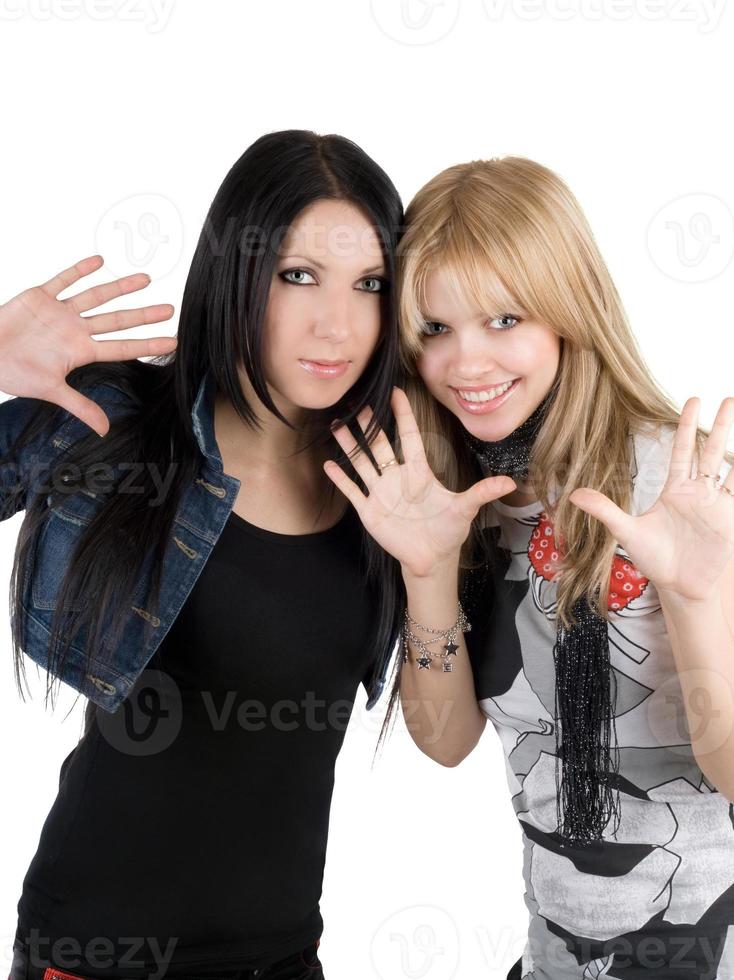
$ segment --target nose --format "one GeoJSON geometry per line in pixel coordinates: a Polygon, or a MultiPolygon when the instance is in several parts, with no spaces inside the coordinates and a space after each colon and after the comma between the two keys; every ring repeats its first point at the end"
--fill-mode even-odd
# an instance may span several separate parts
{"type": "Polygon", "coordinates": [[[456,350],[454,362],[454,373],[457,378],[468,383],[491,375],[498,365],[486,336],[478,336],[471,331],[467,331],[467,336],[460,338],[456,350]]]}
{"type": "Polygon", "coordinates": [[[339,289],[324,297],[323,303],[315,315],[314,336],[337,343],[345,342],[351,331],[351,320],[352,312],[350,308],[351,295],[342,295],[339,289]]]}

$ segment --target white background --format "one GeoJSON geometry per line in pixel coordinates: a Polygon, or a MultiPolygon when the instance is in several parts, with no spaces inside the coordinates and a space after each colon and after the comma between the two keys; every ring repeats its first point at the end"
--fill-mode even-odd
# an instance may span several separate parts
{"type": "MultiPolygon", "coordinates": [[[[691,394],[702,397],[701,423],[709,427],[723,397],[734,394],[731,304],[734,245],[734,153],[730,137],[734,16],[722,3],[678,0],[430,0],[271,1],[254,4],[67,0],[0,0],[2,153],[0,188],[0,302],[95,251],[107,262],[85,285],[144,269],[154,278],[142,302],[173,302],[177,311],[190,259],[207,207],[230,165],[261,133],[294,126],[344,134],[362,145],[392,176],[405,202],[435,172],[458,161],[507,154],[527,155],[557,170],[580,198],[610,267],[651,370],[680,406],[691,394]]],[[[420,754],[400,724],[374,769],[369,766],[382,714],[365,712],[362,688],[337,769],[322,906],[326,926],[320,951],[328,980],[470,980],[502,978],[522,950],[527,919],[523,903],[519,830],[509,799],[500,744],[490,725],[474,753],[457,769],[443,769],[420,754]]],[[[0,974],[7,975],[21,884],[58,785],[58,768],[80,735],[83,701],[63,720],[72,698],[68,688],[55,714],[44,712],[40,680],[33,702],[20,702],[14,684],[5,604],[0,625],[0,731],[3,834],[0,846],[0,974]]],[[[20,513],[0,526],[0,594],[6,595],[20,513]]],[[[140,335],[175,331],[176,319],[159,328],[131,331],[140,335]]],[[[108,308],[140,305],[128,297],[108,308]]]]}

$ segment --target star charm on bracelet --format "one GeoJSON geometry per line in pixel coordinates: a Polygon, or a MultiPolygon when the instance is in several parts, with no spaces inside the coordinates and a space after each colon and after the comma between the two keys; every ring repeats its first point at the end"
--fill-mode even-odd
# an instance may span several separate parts
{"type": "Polygon", "coordinates": [[[409,653],[408,640],[412,641],[420,651],[420,655],[416,660],[419,669],[430,669],[433,661],[433,654],[428,649],[427,644],[445,640],[442,651],[439,655],[442,661],[442,672],[452,672],[454,668],[448,658],[456,655],[459,648],[454,640],[460,630],[467,632],[471,630],[471,626],[466,618],[463,608],[459,602],[457,622],[451,627],[445,630],[438,630],[416,623],[405,608],[405,620],[403,630],[403,663],[407,663],[409,659],[409,653]],[[430,640],[425,640],[415,635],[411,629],[412,625],[434,635],[436,639],[430,640]]]}

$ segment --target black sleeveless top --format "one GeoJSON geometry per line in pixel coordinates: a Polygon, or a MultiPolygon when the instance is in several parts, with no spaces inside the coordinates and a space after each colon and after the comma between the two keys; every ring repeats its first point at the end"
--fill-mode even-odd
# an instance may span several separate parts
{"type": "Polygon", "coordinates": [[[321,934],[323,924],[319,908],[335,765],[359,683],[368,679],[376,657],[370,641],[377,620],[377,598],[366,582],[359,517],[350,505],[340,522],[323,532],[292,536],[257,528],[233,512],[182,610],[126,700],[114,714],[97,710],[92,725],[62,765],[58,796],[44,824],[38,849],[22,884],[17,937],[49,965],[95,977],[141,977],[155,971],[173,976],[193,967],[259,969],[302,949],[321,934]]]}

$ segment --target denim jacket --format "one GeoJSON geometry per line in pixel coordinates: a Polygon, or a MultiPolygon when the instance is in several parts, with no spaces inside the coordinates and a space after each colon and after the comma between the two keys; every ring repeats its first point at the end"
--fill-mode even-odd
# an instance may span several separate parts
{"type": "MultiPolygon", "coordinates": [[[[224,473],[214,431],[213,380],[209,371],[202,380],[191,413],[193,429],[202,456],[197,476],[182,494],[166,549],[157,608],[149,608],[146,593],[152,567],[152,552],[147,556],[120,641],[112,648],[102,646],[89,673],[85,669],[84,631],[80,631],[66,655],[58,677],[109,713],[115,710],[127,696],[181,610],[228,519],[240,487],[240,480],[224,473]]],[[[46,669],[52,619],[58,589],[79,536],[93,517],[101,499],[87,488],[66,494],[62,502],[54,504],[40,532],[37,553],[23,584],[22,606],[26,638],[25,655],[46,669]]],[[[9,487],[20,479],[25,493],[16,498],[16,512],[27,503],[27,493],[33,490],[31,474],[48,474],[48,465],[89,431],[87,424],[65,411],[61,423],[50,433],[46,432],[18,452],[12,474],[9,466],[0,466],[0,513],[9,518],[7,498],[9,487]]],[[[0,404],[0,457],[4,455],[23,427],[37,401],[14,397],[0,404]]],[[[129,396],[110,381],[84,390],[86,394],[101,406],[111,420],[123,413],[129,396]]],[[[374,707],[384,686],[389,660],[387,656],[373,679],[363,678],[368,695],[367,709],[374,707]]]]}

